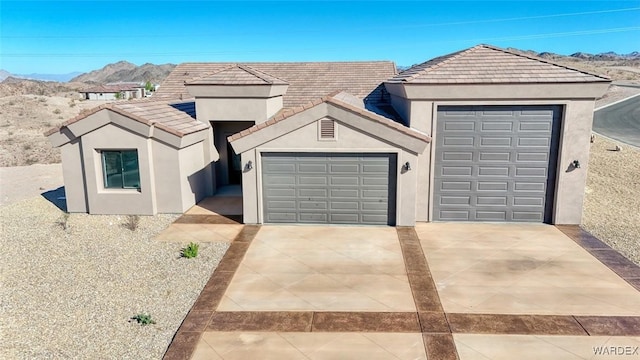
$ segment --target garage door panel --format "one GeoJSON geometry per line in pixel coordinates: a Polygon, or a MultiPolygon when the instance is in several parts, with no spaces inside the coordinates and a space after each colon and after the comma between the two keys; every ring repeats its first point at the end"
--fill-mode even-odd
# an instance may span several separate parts
{"type": "Polygon", "coordinates": [[[464,152],[452,151],[447,151],[442,153],[442,160],[453,161],[469,161],[473,160],[473,152],[469,151],[464,152]]]}
{"type": "Polygon", "coordinates": [[[440,175],[444,177],[449,176],[471,176],[473,170],[472,166],[442,166],[444,167],[439,167],[440,171],[437,171],[440,175]]]}
{"type": "Polygon", "coordinates": [[[510,174],[510,166],[493,166],[480,165],[478,168],[478,177],[508,177],[510,174]]]}
{"type": "Polygon", "coordinates": [[[520,147],[534,147],[549,148],[550,144],[550,139],[545,137],[536,137],[528,136],[526,137],[522,137],[518,138],[517,146],[520,147]]]}
{"type": "Polygon", "coordinates": [[[393,224],[395,220],[395,185],[396,163],[395,154],[335,154],[315,153],[287,155],[275,153],[262,153],[264,222],[334,223],[367,224],[393,224]],[[282,159],[289,159],[294,166],[288,174],[278,173],[286,168],[280,167],[282,159]],[[274,169],[279,172],[270,173],[274,169]]]}
{"type": "Polygon", "coordinates": [[[482,122],[480,128],[482,132],[507,132],[509,133],[513,131],[513,121],[504,121],[500,122],[496,121],[485,121],[487,122],[482,122]]]}
{"type": "MultiPolygon", "coordinates": [[[[299,212],[298,215],[299,215],[297,221],[293,220],[286,220],[286,222],[292,222],[313,223],[326,223],[328,218],[328,214],[324,213],[320,213],[314,212],[310,213],[306,212],[299,212]]],[[[272,221],[275,222],[280,222],[278,221],[272,221]]]]}
{"type": "Polygon", "coordinates": [[[557,145],[561,110],[556,106],[447,106],[439,108],[436,126],[433,219],[444,221],[543,221],[548,207],[547,194],[549,190],[548,181],[553,181],[555,160],[550,149],[557,145]]]}
{"type": "Polygon", "coordinates": [[[530,167],[516,167],[514,176],[519,177],[525,177],[530,178],[537,177],[546,179],[547,173],[547,168],[537,167],[538,168],[530,167]]]}
{"type": "Polygon", "coordinates": [[[543,214],[542,212],[528,212],[514,211],[512,217],[512,221],[533,222],[542,222],[544,221],[543,214]]]}
{"type": "Polygon", "coordinates": [[[327,173],[328,168],[326,164],[320,163],[315,164],[311,163],[306,163],[302,164],[298,164],[297,172],[302,173],[327,173]]]}
{"type": "Polygon", "coordinates": [[[475,188],[478,192],[495,191],[501,192],[506,191],[509,189],[509,182],[507,181],[485,181],[479,180],[476,182],[477,186],[475,188]]]}
{"type": "Polygon", "coordinates": [[[512,158],[512,152],[495,152],[483,151],[479,151],[478,162],[510,162],[512,158]]]}
{"type": "Polygon", "coordinates": [[[475,125],[476,127],[476,123],[472,121],[451,121],[446,124],[445,125],[445,130],[449,132],[455,133],[456,132],[473,132],[476,130],[475,125]]]}
{"type": "Polygon", "coordinates": [[[518,128],[519,132],[540,132],[551,133],[552,127],[552,123],[548,121],[521,121],[518,128]]]}
{"type": "Polygon", "coordinates": [[[506,196],[478,196],[477,199],[476,203],[477,205],[488,206],[506,206],[508,202],[508,200],[506,196]]]}
{"type": "MultiPolygon", "coordinates": [[[[312,188],[299,188],[298,191],[298,196],[303,198],[308,197],[315,197],[326,198],[328,193],[328,189],[312,188]]],[[[294,191],[292,191],[294,195],[292,196],[295,196],[295,189],[291,189],[294,191]]],[[[273,194],[272,190],[270,193],[273,194]]]]}
{"type": "Polygon", "coordinates": [[[474,137],[472,136],[458,137],[460,136],[448,136],[444,138],[443,139],[443,145],[448,146],[453,146],[457,147],[462,146],[474,146],[474,137]]]}
{"type": "Polygon", "coordinates": [[[298,184],[301,185],[327,185],[328,181],[327,177],[325,176],[299,176],[298,179],[298,184]]]}
{"type": "Polygon", "coordinates": [[[544,193],[546,189],[546,185],[545,183],[537,182],[524,182],[516,181],[514,184],[514,191],[517,192],[537,192],[544,193]]]}
{"type": "Polygon", "coordinates": [[[330,167],[330,171],[332,174],[339,173],[348,173],[350,174],[359,172],[359,164],[331,164],[330,167]]]}
{"type": "Polygon", "coordinates": [[[508,215],[506,211],[500,211],[480,210],[476,210],[475,213],[475,220],[480,221],[505,221],[508,219],[508,215]]]}
{"type": "Polygon", "coordinates": [[[513,140],[510,136],[508,137],[504,136],[506,137],[482,137],[479,142],[480,147],[503,147],[507,148],[512,146],[513,140]]]}

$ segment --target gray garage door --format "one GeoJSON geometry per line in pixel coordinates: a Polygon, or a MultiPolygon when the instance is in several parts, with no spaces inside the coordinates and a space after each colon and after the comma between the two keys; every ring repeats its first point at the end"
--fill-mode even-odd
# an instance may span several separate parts
{"type": "Polygon", "coordinates": [[[435,160],[434,212],[433,219],[437,221],[507,221],[550,222],[561,112],[561,108],[556,106],[447,106],[438,108],[435,160]]]}
{"type": "Polygon", "coordinates": [[[395,176],[396,162],[394,154],[386,154],[280,153],[262,153],[262,174],[264,221],[268,223],[321,223],[354,224],[393,224],[395,220],[395,176]]]}

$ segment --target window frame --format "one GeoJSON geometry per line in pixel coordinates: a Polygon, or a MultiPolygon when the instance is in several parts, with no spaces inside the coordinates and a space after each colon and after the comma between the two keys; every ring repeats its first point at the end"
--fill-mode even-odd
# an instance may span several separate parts
{"type": "Polygon", "coordinates": [[[99,151],[102,164],[102,168],[103,188],[107,190],[135,190],[140,191],[141,187],[140,176],[140,164],[137,149],[103,149],[99,151]],[[109,186],[107,170],[107,163],[105,160],[105,155],[109,153],[118,153],[120,161],[120,168],[121,186],[109,186]],[[131,153],[131,152],[135,153],[136,160],[137,166],[137,186],[125,186],[124,162],[123,164],[124,153],[131,153]]]}

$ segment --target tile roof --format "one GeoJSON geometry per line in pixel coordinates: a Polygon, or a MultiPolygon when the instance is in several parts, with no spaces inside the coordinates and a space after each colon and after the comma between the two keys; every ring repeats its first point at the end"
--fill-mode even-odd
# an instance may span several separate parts
{"type": "Polygon", "coordinates": [[[427,135],[416,130],[402,125],[392,120],[382,116],[358,106],[348,103],[342,100],[349,98],[350,94],[346,94],[341,91],[336,91],[327,95],[314,99],[307,103],[294,108],[290,108],[280,112],[264,123],[257,124],[249,128],[228,137],[228,141],[234,141],[244,137],[250,134],[289,118],[297,114],[323,103],[331,104],[364,117],[368,119],[415,138],[428,142],[432,139],[427,135]]]}
{"type": "Polygon", "coordinates": [[[196,85],[253,85],[278,84],[285,85],[288,83],[278,78],[257,70],[245,65],[233,65],[213,73],[191,80],[187,80],[185,84],[196,85]]]}
{"type": "Polygon", "coordinates": [[[92,109],[64,122],[58,127],[49,130],[44,134],[47,136],[59,131],[63,128],[68,126],[102,110],[107,109],[119,114],[140,122],[160,129],[180,137],[209,128],[206,124],[195,119],[195,103],[192,101],[185,101],[179,102],[173,101],[150,99],[141,99],[137,100],[110,103],[101,105],[92,109]]]}
{"type": "Polygon", "coordinates": [[[388,82],[395,83],[435,84],[480,83],[571,83],[608,82],[608,78],[553,63],[547,60],[514,52],[488,45],[479,45],[468,49],[436,58],[415,66],[391,78],[388,82]]]}
{"type": "Polygon", "coordinates": [[[241,64],[229,63],[185,63],[178,65],[159,87],[153,97],[159,98],[188,99],[192,97],[187,91],[184,85],[185,81],[213,74],[234,66],[243,66],[286,82],[289,86],[283,100],[285,108],[296,107],[336,90],[344,90],[362,99],[369,97],[375,100],[380,98],[382,89],[381,84],[387,79],[397,74],[395,63],[388,61],[372,61],[370,62],[288,62],[266,63],[245,63],[241,64]]]}

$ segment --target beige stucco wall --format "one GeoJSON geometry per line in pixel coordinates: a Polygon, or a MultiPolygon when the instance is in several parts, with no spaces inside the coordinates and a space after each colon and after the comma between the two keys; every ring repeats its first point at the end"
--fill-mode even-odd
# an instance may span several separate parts
{"type": "MultiPolygon", "coordinates": [[[[205,155],[204,142],[200,142],[179,150],[179,174],[180,178],[179,185],[181,197],[181,213],[187,210],[205,197],[213,195],[213,184],[211,176],[211,171],[210,162],[207,162],[205,155]]],[[[158,189],[158,193],[165,190],[158,189]]]]}
{"type": "Polygon", "coordinates": [[[283,106],[283,101],[281,96],[270,98],[196,98],[196,109],[197,119],[202,122],[217,121],[253,121],[257,123],[265,122],[270,117],[276,114],[283,106]]]}
{"type": "MultiPolygon", "coordinates": [[[[417,160],[417,155],[400,148],[396,145],[384,141],[374,135],[365,133],[356,128],[341,122],[337,121],[336,126],[337,139],[334,141],[318,140],[318,122],[314,121],[301,127],[260,145],[260,146],[242,153],[243,165],[250,161],[254,164],[253,169],[243,173],[243,193],[244,219],[245,223],[262,223],[262,194],[260,172],[261,153],[266,152],[354,152],[393,153],[397,154],[397,167],[396,224],[402,226],[412,226],[415,222],[416,171],[401,172],[401,165],[408,161],[413,168],[417,160]]],[[[266,127],[263,131],[270,129],[266,127]]]]}
{"type": "Polygon", "coordinates": [[[61,147],[61,155],[63,166],[63,177],[65,188],[66,203],[68,212],[74,213],[81,212],[88,212],[85,190],[85,184],[83,171],[82,148],[81,139],[77,139],[61,147]]]}
{"type": "Polygon", "coordinates": [[[213,182],[210,163],[216,160],[217,153],[213,147],[211,130],[208,129],[180,138],[106,110],[103,110],[69,126],[50,136],[53,144],[60,143],[63,162],[63,172],[69,212],[88,212],[94,214],[127,214],[150,215],[158,213],[182,213],[204,197],[213,194],[213,182]],[[133,150],[137,150],[140,175],[140,189],[104,189],[101,150],[133,150]],[[65,139],[72,139],[65,143],[65,139]]]}
{"type": "Polygon", "coordinates": [[[82,137],[83,147],[83,152],[82,156],[84,161],[88,204],[88,212],[95,214],[130,214],[151,215],[157,213],[155,199],[152,186],[153,176],[150,164],[152,153],[149,139],[144,138],[117,125],[108,124],[95,131],[89,132],[82,137]],[[104,184],[101,155],[100,150],[133,150],[137,150],[140,175],[140,190],[132,189],[105,189],[104,184]]]}
{"type": "MultiPolygon", "coordinates": [[[[563,110],[554,201],[553,224],[580,224],[581,220],[587,169],[594,99],[606,91],[608,83],[585,84],[471,85],[408,85],[404,88],[398,84],[387,84],[387,89],[392,93],[392,102],[399,113],[409,117],[405,120],[411,127],[429,134],[435,139],[437,136],[435,122],[438,106],[443,105],[561,105],[563,110]],[[579,160],[583,167],[567,172],[569,165],[573,160],[579,160]]],[[[418,159],[419,166],[417,184],[416,217],[417,221],[431,221],[431,214],[433,194],[432,184],[433,178],[433,157],[435,148],[432,144],[418,159]]]]}

